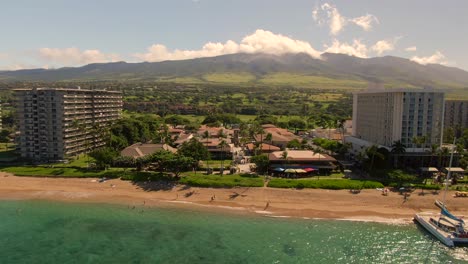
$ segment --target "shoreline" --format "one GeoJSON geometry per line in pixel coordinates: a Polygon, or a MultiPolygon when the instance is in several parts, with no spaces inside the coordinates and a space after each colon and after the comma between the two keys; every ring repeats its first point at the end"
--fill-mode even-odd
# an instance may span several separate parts
{"type": "MultiPolygon", "coordinates": [[[[349,221],[378,222],[392,224],[405,224],[411,222],[415,213],[423,211],[438,211],[433,202],[437,199],[442,200],[443,193],[434,194],[428,191],[421,195],[421,190],[414,191],[406,202],[402,195],[392,192],[387,196],[383,196],[380,191],[373,189],[363,190],[358,194],[353,194],[346,190],[305,189],[300,190],[259,187],[215,188],[202,188],[179,185],[165,185],[153,182],[144,182],[136,183],[114,179],[99,183],[98,179],[86,178],[63,178],[19,177],[8,173],[0,172],[0,200],[47,200],[64,202],[118,204],[141,208],[145,207],[178,208],[190,210],[251,215],[278,218],[317,219],[331,219],[349,221]]],[[[446,205],[456,215],[468,215],[467,198],[453,198],[454,191],[450,191],[447,195],[446,205]]]]}

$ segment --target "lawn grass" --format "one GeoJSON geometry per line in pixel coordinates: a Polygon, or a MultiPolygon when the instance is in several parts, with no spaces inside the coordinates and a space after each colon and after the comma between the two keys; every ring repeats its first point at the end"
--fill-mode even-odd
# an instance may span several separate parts
{"type": "MultiPolygon", "coordinates": [[[[208,163],[209,167],[212,168],[220,168],[221,166],[221,160],[209,160],[208,163]]],[[[225,169],[226,167],[231,165],[232,160],[224,160],[224,165],[225,169]]],[[[207,168],[207,161],[201,161],[200,164],[201,164],[200,168],[207,168]]]]}
{"type": "Polygon", "coordinates": [[[191,186],[202,187],[227,188],[238,187],[263,187],[263,178],[255,175],[244,174],[226,175],[208,175],[197,173],[190,172],[188,173],[184,173],[182,178],[179,181],[180,184],[186,184],[191,186]]]}
{"type": "Polygon", "coordinates": [[[300,188],[329,189],[337,190],[344,189],[367,189],[382,188],[384,187],[382,183],[375,181],[366,181],[343,179],[322,179],[318,180],[314,179],[291,179],[277,178],[273,178],[268,182],[268,187],[281,188],[293,188],[302,189],[300,188]]]}
{"type": "Polygon", "coordinates": [[[91,157],[85,154],[82,154],[72,159],[67,163],[62,163],[48,164],[48,165],[56,167],[61,167],[68,168],[73,167],[84,168],[88,168],[90,163],[94,163],[95,162],[94,158],[91,157]]]}
{"type": "Polygon", "coordinates": [[[86,168],[70,167],[34,166],[17,166],[13,167],[4,167],[0,168],[1,171],[12,173],[18,176],[27,176],[50,177],[60,177],[83,178],[97,178],[101,177],[116,178],[120,177],[124,171],[124,168],[111,168],[107,170],[91,170],[86,168]]]}

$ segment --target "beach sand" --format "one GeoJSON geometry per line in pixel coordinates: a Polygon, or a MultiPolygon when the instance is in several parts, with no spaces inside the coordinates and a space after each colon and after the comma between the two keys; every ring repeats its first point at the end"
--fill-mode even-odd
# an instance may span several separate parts
{"type": "MultiPolygon", "coordinates": [[[[438,211],[434,204],[435,199],[443,200],[443,191],[436,194],[430,191],[425,191],[423,196],[420,189],[413,192],[406,201],[398,192],[390,192],[388,196],[383,196],[381,191],[375,190],[363,190],[357,194],[353,194],[346,190],[303,189],[303,190],[267,188],[258,187],[254,188],[200,188],[184,186],[153,183],[134,183],[117,179],[108,180],[101,183],[97,179],[26,177],[18,177],[8,173],[0,172],[0,199],[7,200],[51,200],[69,202],[104,203],[122,204],[134,207],[178,207],[193,210],[200,210],[219,211],[223,213],[258,214],[274,217],[318,218],[395,223],[405,223],[411,221],[416,212],[425,211],[438,211]]],[[[449,209],[456,215],[463,215],[468,216],[468,198],[454,198],[452,191],[447,193],[446,202],[449,209]]]]}

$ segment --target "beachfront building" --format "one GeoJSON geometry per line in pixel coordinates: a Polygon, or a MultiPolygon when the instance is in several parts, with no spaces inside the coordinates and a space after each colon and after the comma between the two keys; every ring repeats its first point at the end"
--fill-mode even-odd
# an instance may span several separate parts
{"type": "Polygon", "coordinates": [[[157,144],[143,143],[136,143],[123,149],[120,154],[124,157],[130,157],[135,159],[144,157],[155,153],[162,150],[167,151],[174,153],[178,150],[166,144],[161,143],[157,144]]]}
{"type": "Polygon", "coordinates": [[[369,142],[373,144],[390,148],[394,142],[399,141],[409,149],[422,149],[429,148],[433,145],[441,145],[442,140],[444,117],[444,93],[439,91],[424,89],[401,89],[397,90],[370,90],[355,93],[353,99],[353,122],[352,127],[353,131],[352,136],[358,139],[369,142]],[[414,138],[425,137],[424,142],[415,143],[414,138]]]}
{"type": "Polygon", "coordinates": [[[444,123],[444,128],[450,128],[454,129],[457,137],[459,137],[464,129],[468,128],[468,100],[445,100],[445,109],[444,114],[445,112],[444,123]]]}
{"type": "Polygon", "coordinates": [[[326,154],[319,153],[315,153],[309,150],[290,150],[286,149],[285,151],[276,151],[269,154],[268,156],[270,164],[270,168],[269,169],[271,173],[280,174],[284,174],[295,173],[302,174],[315,173],[320,172],[320,174],[326,174],[337,168],[337,163],[336,159],[326,154]]]}
{"type": "Polygon", "coordinates": [[[49,88],[15,89],[18,128],[19,132],[19,148],[22,158],[42,162],[62,160],[68,157],[88,152],[94,148],[105,145],[103,137],[105,129],[114,121],[120,118],[122,107],[122,97],[121,92],[114,91],[81,89],[77,88],[49,88]]]}
{"type": "Polygon", "coordinates": [[[284,149],[290,141],[296,139],[300,141],[302,139],[286,129],[277,127],[271,124],[264,124],[263,126],[262,124],[263,133],[259,134],[256,134],[254,137],[256,142],[259,143],[261,142],[262,144],[266,142],[267,143],[284,149]],[[271,134],[271,140],[267,141],[267,138],[268,134],[271,134]]]}

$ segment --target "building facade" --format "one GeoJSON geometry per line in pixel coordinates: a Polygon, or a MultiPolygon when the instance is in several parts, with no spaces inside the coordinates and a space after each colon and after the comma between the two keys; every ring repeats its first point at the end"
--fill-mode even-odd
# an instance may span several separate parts
{"type": "MultiPolygon", "coordinates": [[[[445,111],[444,124],[444,128],[453,128],[457,131],[460,132],[467,128],[468,128],[468,100],[445,100],[445,111]]],[[[456,135],[459,136],[461,135],[456,135]]]]}
{"type": "Polygon", "coordinates": [[[357,138],[390,148],[394,142],[399,140],[408,148],[427,148],[434,144],[440,145],[442,140],[444,117],[444,93],[432,90],[400,89],[402,90],[382,90],[366,91],[355,93],[353,99],[353,136],[357,138]],[[424,143],[414,144],[414,139],[418,137],[425,137],[424,143]]]}
{"type": "Polygon", "coordinates": [[[20,133],[19,140],[20,153],[23,158],[38,161],[55,161],[87,152],[96,147],[104,146],[104,128],[120,118],[122,107],[122,96],[120,92],[100,90],[89,90],[77,88],[70,89],[66,88],[36,88],[32,89],[15,89],[18,127],[20,133]]]}

